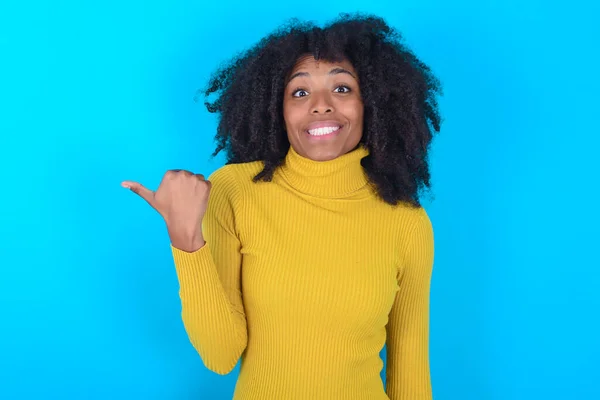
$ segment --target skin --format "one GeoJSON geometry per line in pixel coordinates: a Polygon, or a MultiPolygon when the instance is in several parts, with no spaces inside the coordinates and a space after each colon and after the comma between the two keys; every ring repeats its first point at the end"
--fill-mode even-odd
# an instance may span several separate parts
{"type": "Polygon", "coordinates": [[[351,63],[345,60],[340,62],[332,63],[316,60],[313,56],[309,55],[300,58],[289,75],[284,94],[283,109],[287,135],[290,143],[298,154],[306,158],[318,161],[325,161],[334,159],[355,149],[362,137],[364,108],[361,96],[357,73],[351,63]],[[343,127],[332,136],[318,138],[308,135],[307,130],[309,124],[321,121],[335,121],[343,127]]]}

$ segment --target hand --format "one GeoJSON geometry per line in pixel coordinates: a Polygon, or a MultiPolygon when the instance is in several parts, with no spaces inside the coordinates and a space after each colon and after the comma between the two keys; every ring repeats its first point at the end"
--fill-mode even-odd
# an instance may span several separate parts
{"type": "Polygon", "coordinates": [[[204,179],[203,175],[184,170],[169,170],[165,174],[156,192],[151,191],[139,183],[130,181],[123,181],[121,185],[139,195],[163,217],[166,223],[173,246],[185,251],[192,252],[197,250],[205,244],[202,234],[202,219],[206,211],[208,202],[211,185],[210,181],[204,179]]]}

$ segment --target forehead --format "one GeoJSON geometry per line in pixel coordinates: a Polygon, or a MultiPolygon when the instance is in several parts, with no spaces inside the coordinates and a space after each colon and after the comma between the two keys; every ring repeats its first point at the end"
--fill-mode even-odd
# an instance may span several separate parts
{"type": "Polygon", "coordinates": [[[356,73],[353,66],[348,60],[344,60],[336,62],[332,62],[324,60],[317,60],[311,55],[307,55],[299,58],[296,63],[291,73],[295,73],[301,71],[311,71],[315,72],[326,73],[333,68],[340,67],[345,69],[353,73],[356,73]]]}

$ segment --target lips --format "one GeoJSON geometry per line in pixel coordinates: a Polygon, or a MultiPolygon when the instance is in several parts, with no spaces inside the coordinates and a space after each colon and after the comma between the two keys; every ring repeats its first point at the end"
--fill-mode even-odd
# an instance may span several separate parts
{"type": "Polygon", "coordinates": [[[337,121],[317,121],[308,125],[306,131],[309,135],[313,136],[317,136],[328,135],[334,133],[342,128],[343,124],[337,121]]]}
{"type": "Polygon", "coordinates": [[[343,124],[337,121],[333,120],[330,120],[326,121],[317,121],[312,123],[307,126],[306,130],[308,131],[321,128],[339,128],[343,126],[343,124]]]}

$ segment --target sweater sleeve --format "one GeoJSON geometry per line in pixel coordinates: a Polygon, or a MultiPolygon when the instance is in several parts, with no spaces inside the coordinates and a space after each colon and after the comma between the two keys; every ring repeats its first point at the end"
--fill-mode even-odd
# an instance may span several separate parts
{"type": "Polygon", "coordinates": [[[399,288],[389,318],[387,328],[387,351],[386,392],[391,400],[432,400],[432,392],[429,361],[429,321],[430,283],[433,266],[434,245],[432,224],[423,208],[419,208],[415,219],[410,228],[402,253],[403,264],[399,273],[399,288]]]}
{"type": "Polygon", "coordinates": [[[216,373],[224,375],[232,371],[235,367],[247,344],[247,328],[241,290],[241,244],[237,234],[234,210],[238,209],[241,199],[238,188],[231,170],[219,169],[209,177],[212,186],[206,212],[202,222],[202,231],[206,244],[194,252],[186,252],[170,245],[180,286],[179,293],[181,301],[183,324],[192,344],[201,357],[205,366],[216,373]]]}

